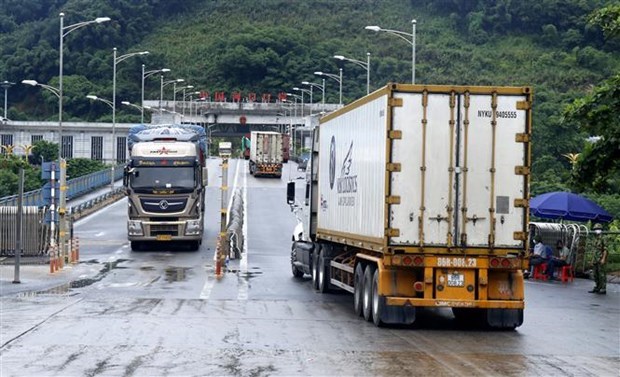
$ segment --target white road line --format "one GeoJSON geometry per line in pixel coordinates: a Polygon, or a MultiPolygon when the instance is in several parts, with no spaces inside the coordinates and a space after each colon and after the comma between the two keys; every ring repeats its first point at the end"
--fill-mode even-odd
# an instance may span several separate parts
{"type": "Polygon", "coordinates": [[[240,267],[240,274],[243,276],[240,282],[237,300],[248,300],[248,282],[246,278],[248,270],[248,246],[247,227],[248,225],[247,220],[248,214],[247,207],[248,209],[247,200],[247,164],[244,164],[243,179],[243,223],[242,227],[243,239],[243,249],[241,254],[240,267]]]}

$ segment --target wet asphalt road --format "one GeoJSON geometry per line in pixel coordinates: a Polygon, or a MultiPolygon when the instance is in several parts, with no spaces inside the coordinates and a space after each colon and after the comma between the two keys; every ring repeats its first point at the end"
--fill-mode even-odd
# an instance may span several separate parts
{"type": "Polygon", "coordinates": [[[0,296],[0,376],[192,376],[215,375],[254,376],[287,375],[410,375],[618,376],[620,369],[620,293],[617,285],[610,285],[606,296],[587,294],[593,283],[580,278],[570,284],[527,281],[525,323],[515,331],[493,331],[465,327],[455,322],[448,309],[422,311],[416,326],[380,329],[353,314],[352,296],[344,293],[320,294],[311,290],[309,277],[299,280],[292,277],[289,266],[290,234],[296,222],[285,201],[285,182],[300,175],[289,162],[282,179],[256,179],[248,174],[246,161],[230,161],[229,186],[247,188],[247,251],[241,260],[231,261],[222,279],[215,279],[213,255],[219,227],[220,198],[218,160],[209,160],[210,170],[205,241],[197,253],[167,246],[149,252],[131,252],[126,237],[126,200],[122,200],[100,212],[77,222],[75,230],[81,241],[81,264],[51,276],[47,272],[24,271],[21,286],[7,284],[3,273],[0,296]]]}

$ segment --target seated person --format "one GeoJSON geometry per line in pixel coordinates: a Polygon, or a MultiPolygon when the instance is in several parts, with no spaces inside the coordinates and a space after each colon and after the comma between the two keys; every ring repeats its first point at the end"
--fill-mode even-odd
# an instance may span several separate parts
{"type": "Polygon", "coordinates": [[[552,280],[554,275],[554,271],[556,267],[561,267],[570,264],[568,258],[569,258],[570,250],[564,245],[562,240],[558,240],[556,245],[558,252],[558,257],[551,257],[547,265],[546,273],[550,280],[552,280]]]}
{"type": "MultiPolygon", "coordinates": [[[[534,237],[535,244],[534,249],[532,254],[530,254],[529,259],[530,269],[533,270],[533,267],[547,262],[550,256],[549,253],[549,248],[545,246],[542,242],[542,236],[538,235],[534,237]]],[[[531,274],[534,271],[530,271],[531,274]]]]}

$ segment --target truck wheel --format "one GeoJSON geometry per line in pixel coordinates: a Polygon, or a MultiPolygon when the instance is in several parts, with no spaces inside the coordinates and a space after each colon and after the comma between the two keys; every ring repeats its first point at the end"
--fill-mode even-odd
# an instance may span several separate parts
{"type": "Polygon", "coordinates": [[[355,313],[359,316],[363,316],[363,302],[364,272],[362,264],[358,263],[355,269],[354,276],[354,309],[355,313]]]}
{"type": "Polygon", "coordinates": [[[188,243],[188,247],[190,251],[197,251],[199,249],[200,245],[200,241],[189,241],[188,243]]]}
{"type": "Polygon", "coordinates": [[[293,264],[296,259],[296,254],[295,247],[293,244],[291,252],[291,265],[292,273],[295,278],[300,278],[304,275],[303,271],[293,264]]]}
{"type": "Polygon", "coordinates": [[[364,275],[363,294],[363,312],[364,318],[368,321],[372,321],[372,293],[373,283],[374,267],[371,265],[367,265],[365,269],[364,275]]]}
{"type": "Polygon", "coordinates": [[[329,273],[329,267],[325,265],[324,251],[322,248],[319,255],[318,264],[318,288],[319,292],[323,293],[327,293],[329,290],[329,282],[330,278],[329,273]]]}
{"type": "Polygon", "coordinates": [[[373,276],[372,285],[372,315],[374,324],[378,327],[382,327],[384,323],[381,318],[385,309],[385,300],[380,297],[378,291],[379,274],[379,270],[375,269],[373,276]]]}
{"type": "Polygon", "coordinates": [[[320,248],[318,246],[317,248],[312,255],[312,284],[313,288],[318,290],[318,260],[319,260],[318,256],[320,248]]]}
{"type": "Polygon", "coordinates": [[[132,252],[133,251],[141,251],[143,248],[143,243],[140,241],[131,241],[130,243],[132,252]]]}

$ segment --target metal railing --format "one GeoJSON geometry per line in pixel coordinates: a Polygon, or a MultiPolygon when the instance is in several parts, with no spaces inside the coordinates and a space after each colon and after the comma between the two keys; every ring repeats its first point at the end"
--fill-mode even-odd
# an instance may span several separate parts
{"type": "MultiPolygon", "coordinates": [[[[22,227],[22,238],[21,243],[23,252],[22,256],[39,256],[47,253],[50,237],[49,227],[44,221],[45,212],[48,209],[35,206],[24,206],[22,213],[23,218],[22,227]]],[[[17,233],[16,225],[17,211],[17,206],[2,206],[0,209],[0,256],[14,256],[17,233]]]]}
{"type": "MultiPolygon", "coordinates": [[[[76,178],[68,180],[67,185],[67,200],[72,200],[110,183],[110,169],[104,170],[76,178]]],[[[41,207],[47,204],[43,198],[43,189],[38,189],[24,193],[23,202],[23,206],[34,206],[41,207]]],[[[11,196],[0,198],[0,206],[17,206],[18,195],[11,196]]],[[[123,171],[124,165],[117,165],[114,170],[115,180],[121,179],[123,175],[123,171]]]]}

